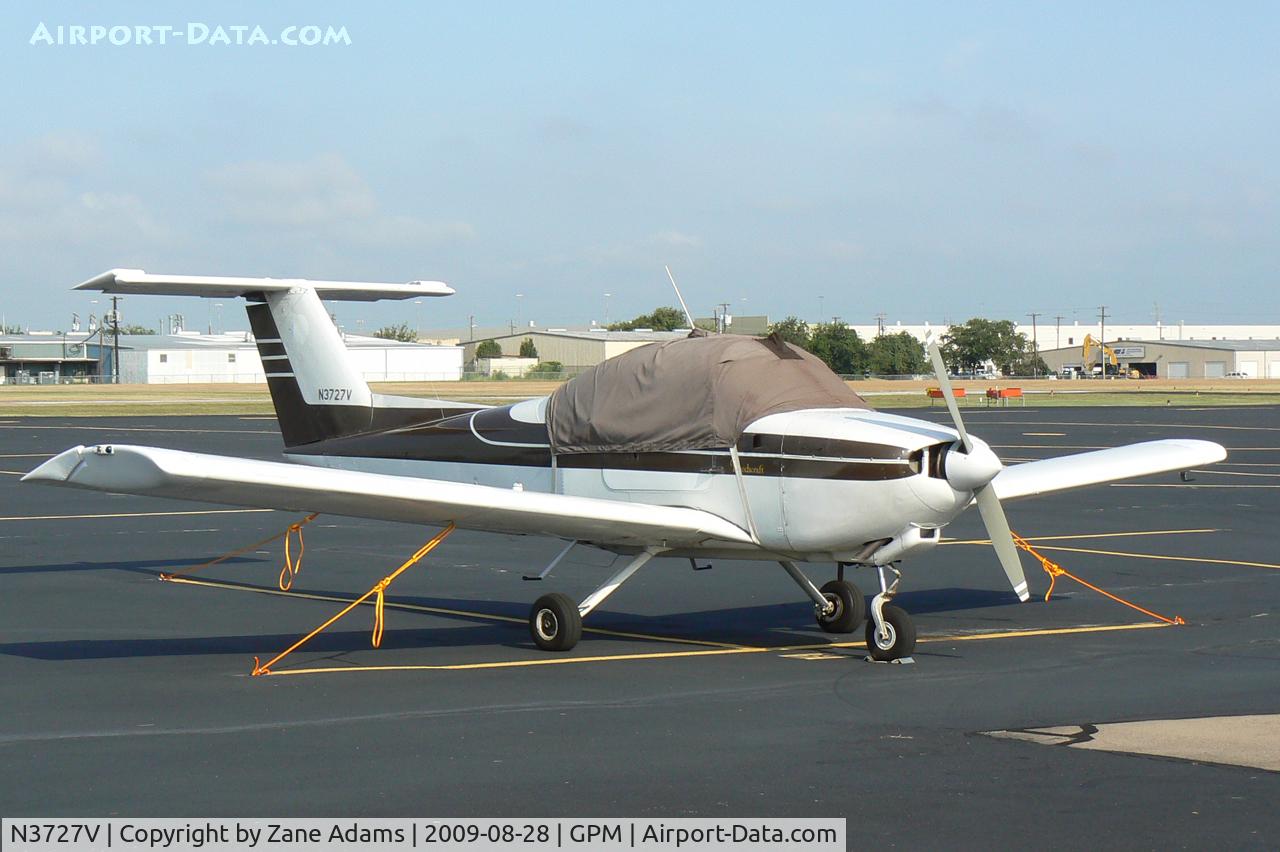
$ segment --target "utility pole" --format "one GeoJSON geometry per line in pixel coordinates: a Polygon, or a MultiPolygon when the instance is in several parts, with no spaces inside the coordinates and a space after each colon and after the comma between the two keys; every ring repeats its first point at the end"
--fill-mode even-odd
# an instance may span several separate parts
{"type": "Polygon", "coordinates": [[[887,316],[884,312],[876,313],[877,327],[877,337],[880,337],[884,335],[884,322],[887,316]]]}
{"type": "Polygon", "coordinates": [[[1101,371],[1103,380],[1107,378],[1107,360],[1106,355],[1105,332],[1106,306],[1104,305],[1099,307],[1100,323],[1100,334],[1101,338],[1099,347],[1100,351],[1101,371]]]}
{"type": "Polygon", "coordinates": [[[113,383],[118,385],[120,381],[119,348],[119,325],[118,296],[112,296],[112,316],[113,338],[113,383]]]}
{"type": "Polygon", "coordinates": [[[717,325],[718,329],[718,333],[722,334],[726,333],[728,324],[727,317],[727,312],[730,305],[729,303],[719,303],[717,307],[719,308],[719,319],[717,325]]]}
{"type": "Polygon", "coordinates": [[[1038,378],[1038,363],[1039,359],[1038,354],[1037,319],[1040,313],[1032,312],[1029,315],[1032,321],[1033,331],[1033,378],[1038,378]]]}
{"type": "Polygon", "coordinates": [[[476,327],[475,316],[470,314],[469,319],[469,340],[474,342],[474,334],[476,327]]]}
{"type": "Polygon", "coordinates": [[[1061,322],[1064,317],[1061,315],[1055,315],[1055,349],[1061,349],[1060,338],[1060,328],[1061,322]]]}

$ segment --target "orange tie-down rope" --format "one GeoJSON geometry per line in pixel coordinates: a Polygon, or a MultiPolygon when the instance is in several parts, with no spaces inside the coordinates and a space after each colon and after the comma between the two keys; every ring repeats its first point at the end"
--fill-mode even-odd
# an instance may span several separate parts
{"type": "Polygon", "coordinates": [[[1011,532],[1014,543],[1037,559],[1050,577],[1050,585],[1045,595],[1045,602],[1049,600],[1055,587],[1058,575],[1065,576],[1090,589],[1099,593],[1108,598],[1170,625],[1182,625],[1186,623],[1181,616],[1170,618],[1144,608],[1104,590],[1068,572],[1058,564],[1035,550],[1026,539],[1017,534],[1011,532]]]}
{"type": "Polygon", "coordinates": [[[164,582],[220,563],[235,556],[243,554],[283,537],[285,541],[285,561],[279,576],[278,585],[281,591],[288,591],[297,573],[301,571],[305,546],[302,529],[306,525],[318,517],[318,513],[312,513],[300,521],[293,523],[283,531],[262,540],[227,553],[211,561],[178,571],[161,573],[158,578],[164,582]],[[296,561],[292,557],[290,542],[296,534],[298,545],[298,555],[296,561]]]}
{"type": "Polygon", "coordinates": [[[397,576],[427,555],[455,530],[455,524],[450,522],[444,529],[430,540],[399,567],[372,587],[369,591],[351,602],[343,609],[265,664],[260,664],[258,656],[254,658],[253,676],[267,675],[271,674],[270,668],[347,614],[370,597],[376,595],[373,633],[371,639],[374,648],[380,647],[384,626],[384,591],[397,576]]]}

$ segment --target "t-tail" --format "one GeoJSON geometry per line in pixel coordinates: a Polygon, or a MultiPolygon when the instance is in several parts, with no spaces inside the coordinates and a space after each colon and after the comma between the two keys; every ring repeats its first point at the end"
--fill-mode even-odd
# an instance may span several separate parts
{"type": "Polygon", "coordinates": [[[75,289],[119,294],[185,295],[218,298],[244,297],[248,303],[247,312],[285,444],[289,449],[321,441],[405,425],[425,423],[481,407],[442,400],[401,397],[374,393],[356,368],[321,298],[364,301],[451,295],[454,290],[441,282],[417,281],[401,284],[148,274],[140,270],[113,269],[82,284],[75,289]]]}

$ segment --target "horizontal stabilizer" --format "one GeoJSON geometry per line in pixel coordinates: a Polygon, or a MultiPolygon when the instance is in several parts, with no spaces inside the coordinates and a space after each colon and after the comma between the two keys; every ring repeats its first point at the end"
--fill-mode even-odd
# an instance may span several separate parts
{"type": "Polygon", "coordinates": [[[1226,458],[1226,450],[1218,443],[1191,439],[1169,439],[1153,441],[1058,457],[1010,466],[1001,471],[992,482],[996,495],[1002,500],[1023,497],[1171,471],[1178,471],[1222,461],[1226,458]]]}
{"type": "Polygon", "coordinates": [[[719,516],[697,509],[655,506],[426,479],[125,445],[70,448],[28,473],[22,480],[112,492],[303,512],[314,512],[419,524],[455,523],[465,529],[544,535],[604,544],[644,546],[662,542],[672,548],[716,541],[750,544],[747,532],[719,516]]]}
{"type": "Polygon", "coordinates": [[[305,288],[313,289],[324,299],[352,301],[401,300],[423,297],[452,295],[455,291],[445,283],[436,281],[414,281],[403,283],[352,282],[242,277],[150,274],[138,269],[111,269],[79,285],[74,289],[98,291],[110,294],[195,296],[209,298],[235,298],[249,294],[305,288]]]}

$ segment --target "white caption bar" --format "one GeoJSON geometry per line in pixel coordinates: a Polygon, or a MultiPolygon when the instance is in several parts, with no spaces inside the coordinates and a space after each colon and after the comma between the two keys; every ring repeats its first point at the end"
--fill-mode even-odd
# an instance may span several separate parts
{"type": "Polygon", "coordinates": [[[63,850],[162,850],[166,852],[225,852],[235,850],[314,852],[318,850],[525,850],[529,852],[552,850],[641,849],[650,850],[845,850],[845,819],[488,819],[126,819],[37,819],[5,818],[0,821],[0,845],[8,852],[63,850]]]}

